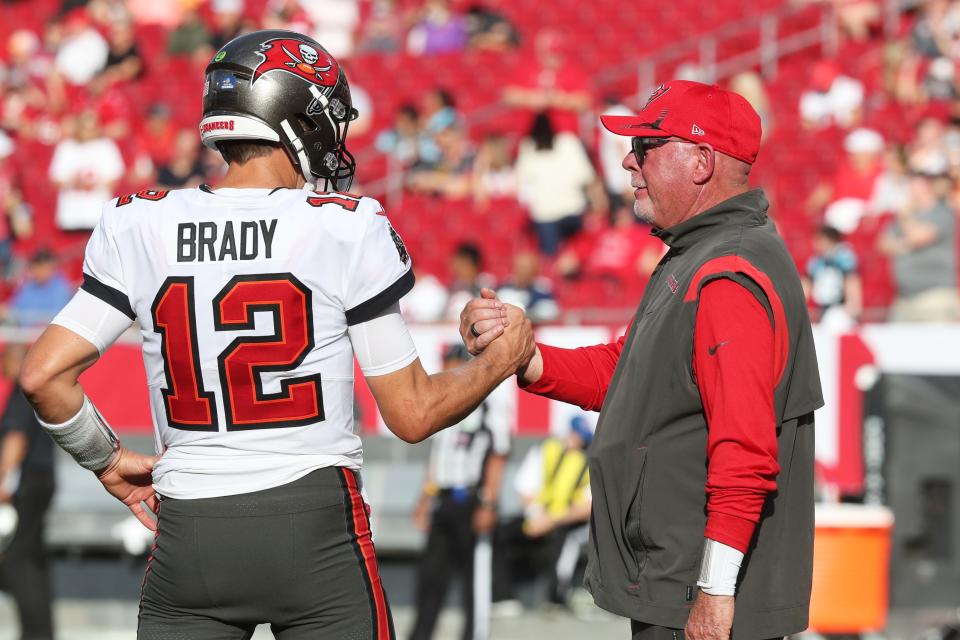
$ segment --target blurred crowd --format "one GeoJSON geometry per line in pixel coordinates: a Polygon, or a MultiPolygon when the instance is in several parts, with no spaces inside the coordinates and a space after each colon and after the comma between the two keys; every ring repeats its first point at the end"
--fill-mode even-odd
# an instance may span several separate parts
{"type": "MultiPolygon", "coordinates": [[[[603,85],[576,57],[562,27],[531,30],[511,19],[512,4],[489,0],[43,0],[50,15],[32,25],[8,25],[0,62],[0,268],[4,274],[2,318],[13,324],[34,316],[32,291],[76,280],[84,240],[98,219],[101,203],[119,193],[215,184],[225,168],[217,153],[200,146],[193,122],[197,106],[167,92],[163,76],[174,71],[196,77],[218,48],[237,34],[258,28],[292,28],[317,38],[350,69],[352,60],[380,56],[519,55],[501,75],[487,105],[460,105],[465,83],[440,82],[386,114],[371,96],[373,87],[352,82],[355,105],[365,116],[350,129],[362,170],[353,190],[394,201],[397,189],[415,201],[449,202],[458,241],[428,250],[449,253],[418,273],[421,284],[407,306],[410,317],[424,323],[451,318],[458,303],[484,286],[509,287],[514,301],[540,305],[539,321],[557,320],[570,306],[602,304],[605,293],[640,291],[665,248],[631,213],[633,197],[628,174],[619,166],[630,142],[597,129],[596,113],[629,113],[644,102],[641,95],[603,85]],[[527,222],[509,247],[497,254],[476,224],[496,220],[505,201],[520,207],[527,222]],[[509,114],[506,126],[489,126],[490,110],[509,114]],[[53,261],[56,280],[48,286],[41,265],[53,261]]],[[[782,167],[791,152],[776,143],[788,131],[825,141],[817,182],[807,193],[786,195],[761,171],[757,182],[772,193],[776,218],[786,202],[801,202],[806,217],[800,233],[785,234],[808,282],[812,308],[838,328],[865,320],[955,320],[958,312],[955,217],[960,148],[956,62],[960,56],[960,3],[948,0],[928,0],[907,14],[898,37],[886,37],[877,1],[839,3],[841,42],[874,63],[852,64],[845,55],[822,59],[803,53],[802,91],[785,111],[776,82],[749,70],[724,80],[752,102],[763,119],[766,146],[760,159],[782,167]],[[877,292],[876,276],[860,279],[864,265],[890,268],[894,301],[877,292]]],[[[706,70],[689,59],[657,75],[706,80],[706,70]]],[[[403,211],[417,234],[415,212],[403,211]]],[[[5,7],[27,6],[22,0],[7,0],[5,7]]],[[[777,222],[795,229],[798,223],[785,217],[777,222]]]]}

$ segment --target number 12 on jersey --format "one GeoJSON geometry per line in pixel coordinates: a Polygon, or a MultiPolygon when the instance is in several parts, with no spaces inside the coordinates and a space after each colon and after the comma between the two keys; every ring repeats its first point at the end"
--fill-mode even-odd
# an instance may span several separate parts
{"type": "MultiPolygon", "coordinates": [[[[296,370],[314,346],[312,295],[310,289],[289,273],[234,276],[213,300],[214,329],[219,332],[255,329],[254,313],[259,311],[273,313],[273,335],[236,337],[218,356],[219,377],[224,398],[225,424],[228,431],[264,428],[303,426],[324,420],[320,373],[283,379],[279,393],[264,393],[261,374],[296,370]]],[[[154,331],[160,334],[166,386],[162,391],[168,423],[173,428],[197,431],[218,431],[216,394],[204,388],[198,350],[198,338],[193,276],[168,277],[160,288],[151,308],[154,331]]]]}

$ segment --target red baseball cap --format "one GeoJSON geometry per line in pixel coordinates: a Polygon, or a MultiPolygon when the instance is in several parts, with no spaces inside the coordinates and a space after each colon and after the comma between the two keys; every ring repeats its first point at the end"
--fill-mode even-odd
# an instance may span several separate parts
{"type": "Polygon", "coordinates": [[[756,160],[761,140],[761,127],[759,115],[743,96],[718,86],[689,81],[676,80],[659,86],[636,116],[601,115],[602,125],[614,134],[626,136],[661,137],[677,137],[690,141],[707,143],[720,152],[750,164],[756,160]]]}

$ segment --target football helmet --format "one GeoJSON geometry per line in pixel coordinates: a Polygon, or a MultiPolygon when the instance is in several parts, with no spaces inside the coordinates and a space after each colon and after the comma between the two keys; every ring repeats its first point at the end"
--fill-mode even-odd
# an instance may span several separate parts
{"type": "Polygon", "coordinates": [[[295,32],[279,30],[264,30],[238,36],[219,50],[206,68],[203,92],[203,115],[200,125],[201,138],[206,147],[217,148],[217,142],[232,140],[262,140],[280,143],[309,184],[317,184],[321,179],[326,190],[344,190],[350,187],[355,169],[355,161],[344,143],[349,123],[359,115],[352,105],[347,78],[337,62],[316,40],[295,32]]]}

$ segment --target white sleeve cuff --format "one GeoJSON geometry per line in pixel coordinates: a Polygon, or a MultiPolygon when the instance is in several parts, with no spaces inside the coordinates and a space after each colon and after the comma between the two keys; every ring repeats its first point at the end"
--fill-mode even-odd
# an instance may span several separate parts
{"type": "Polygon", "coordinates": [[[720,595],[733,596],[736,592],[737,581],[744,554],[737,549],[711,539],[705,538],[704,550],[699,578],[697,584],[702,591],[710,595],[720,595]]]}
{"type": "Polygon", "coordinates": [[[81,289],[74,296],[51,322],[64,327],[82,337],[95,346],[101,355],[111,345],[132,325],[133,321],[125,314],[101,299],[81,289]]]}
{"type": "Polygon", "coordinates": [[[356,357],[365,376],[381,376],[400,370],[412,363],[418,356],[417,349],[399,312],[399,305],[395,303],[376,318],[347,327],[356,357]]]}

